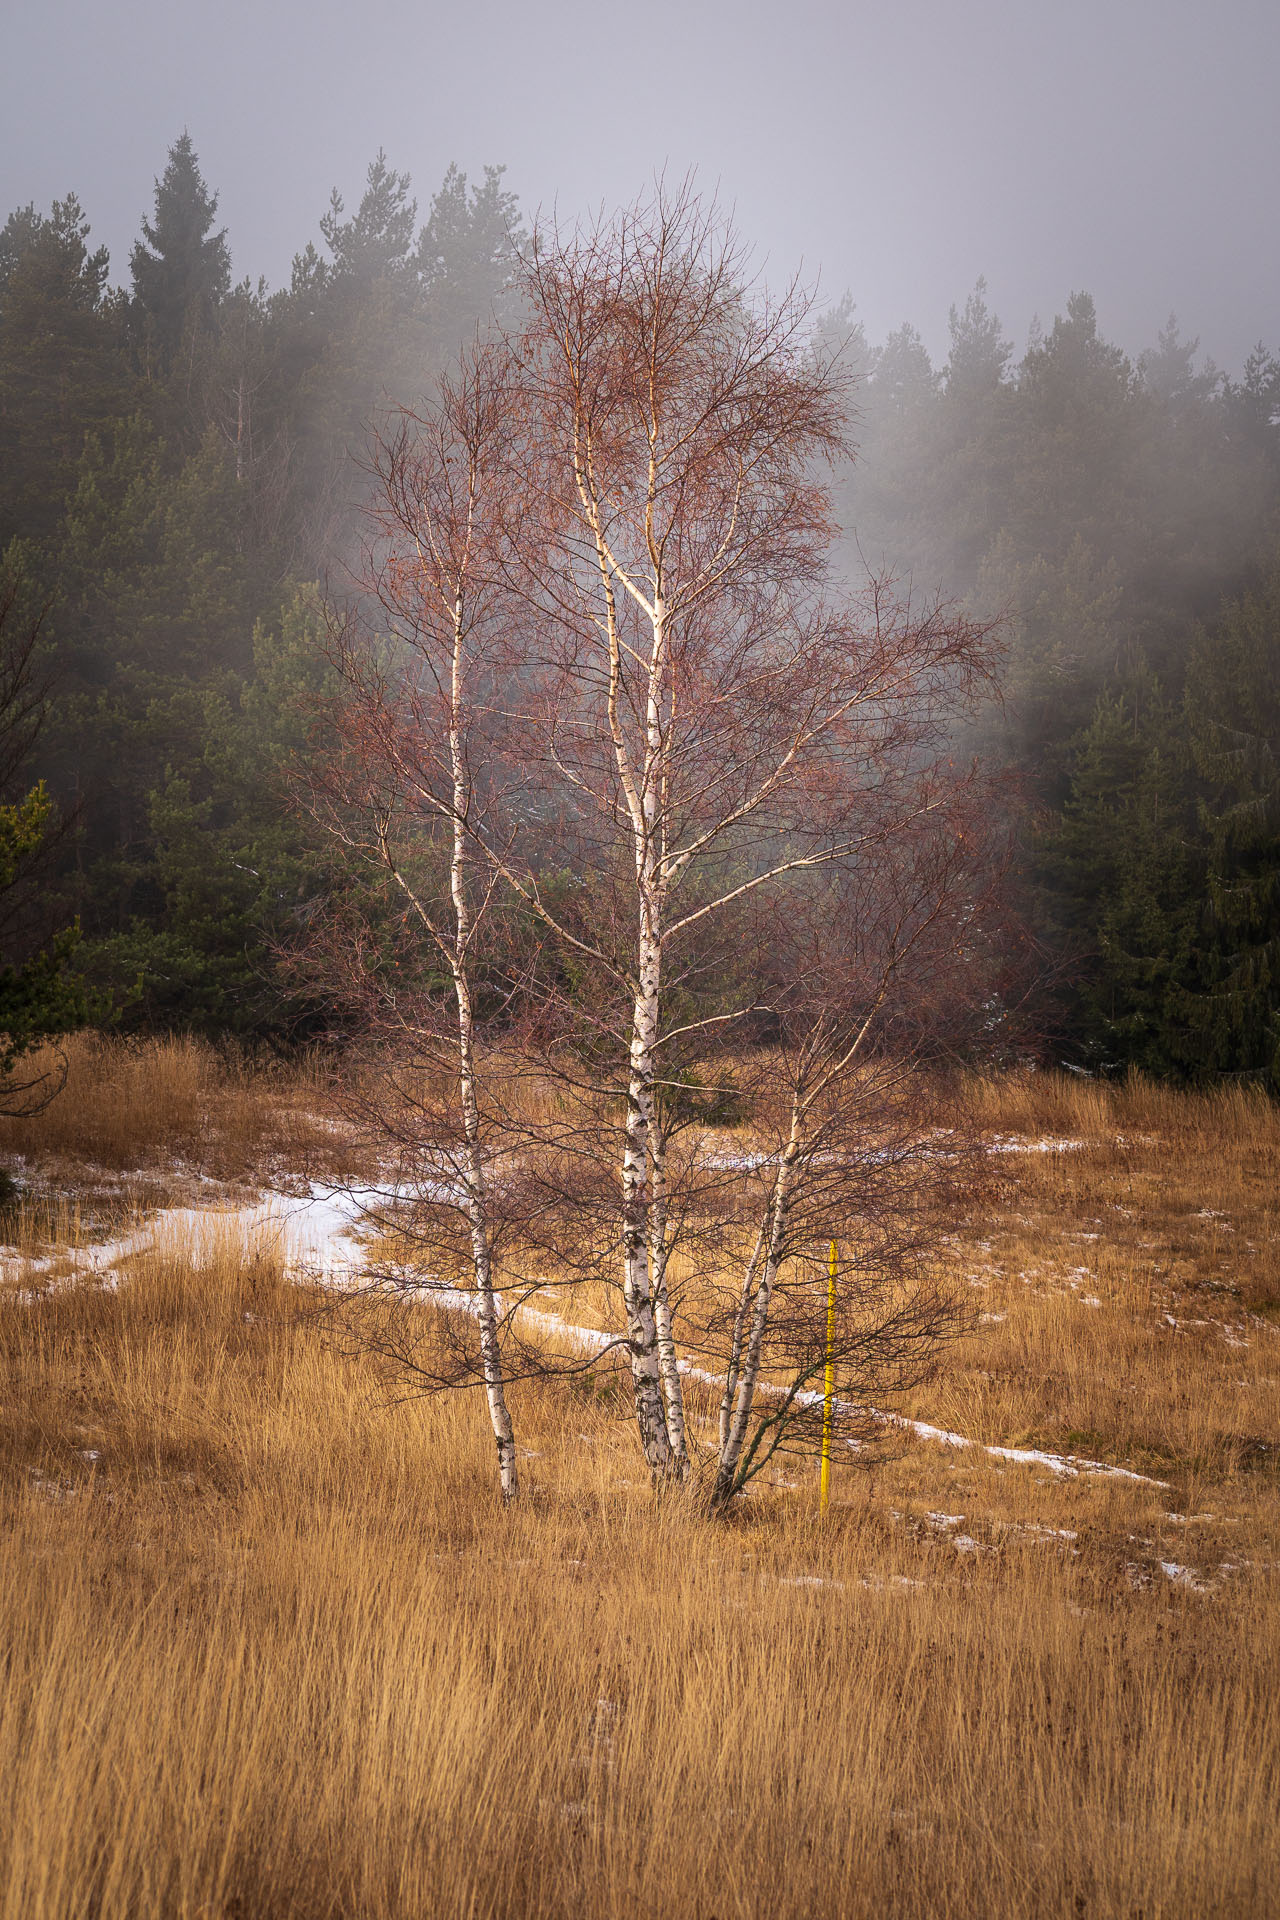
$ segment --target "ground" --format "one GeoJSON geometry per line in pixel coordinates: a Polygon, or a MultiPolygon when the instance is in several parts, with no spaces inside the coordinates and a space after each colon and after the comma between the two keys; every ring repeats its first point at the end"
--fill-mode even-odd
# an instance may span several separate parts
{"type": "Polygon", "coordinates": [[[1200,1097],[1015,1077],[963,1090],[999,1153],[1000,1192],[955,1229],[943,1255],[975,1300],[974,1324],[903,1413],[971,1443],[943,1444],[905,1429],[876,1471],[844,1470],[822,1520],[815,1463],[792,1459],[719,1524],[648,1488],[618,1381],[607,1372],[514,1395],[526,1495],[515,1512],[498,1509],[484,1410],[473,1398],[405,1399],[337,1334],[321,1294],[287,1281],[270,1246],[246,1244],[242,1225],[140,1236],[112,1286],[90,1259],[73,1282],[56,1246],[125,1238],[139,1209],[202,1200],[249,1205],[262,1182],[358,1172],[358,1149],[325,1118],[320,1078],[233,1070],[196,1048],[84,1049],[61,1117],[5,1125],[1,1145],[18,1176],[0,1318],[0,1590],[6,1663],[0,1712],[0,1916],[22,1916],[571,1916],[1098,1916],[1263,1915],[1276,1911],[1280,1368],[1279,1115],[1240,1094],[1200,1097]]]}

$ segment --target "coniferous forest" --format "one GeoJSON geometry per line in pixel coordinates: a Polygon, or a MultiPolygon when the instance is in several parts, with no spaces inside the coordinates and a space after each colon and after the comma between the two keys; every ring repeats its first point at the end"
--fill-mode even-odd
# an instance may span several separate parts
{"type": "MultiPolygon", "coordinates": [[[[369,422],[417,395],[504,302],[524,230],[518,198],[494,166],[477,185],[452,167],[426,207],[379,154],[353,207],[336,192],[281,289],[235,281],[215,193],[185,133],[171,149],[126,269],[108,260],[77,197],[11,212],[0,236],[0,887],[0,1021],[12,1050],[90,1019],[124,1030],[189,1031],[289,1049],[332,1027],[336,1009],[288,963],[291,948],[334,886],[332,851],[288,802],[288,769],[307,753],[310,701],[325,688],[327,609],[341,603],[359,536],[369,422]]],[[[1240,369],[1217,370],[1171,322],[1136,360],[1109,343],[1088,292],[1044,289],[1063,309],[1018,352],[982,282],[952,307],[947,361],[936,367],[913,326],[871,343],[848,301],[823,322],[855,362],[858,459],[837,483],[846,557],[1003,625],[1003,700],[965,746],[1007,765],[1018,792],[1013,894],[1034,1019],[1017,1031],[1048,1058],[1101,1074],[1132,1068],[1193,1083],[1234,1075],[1280,1090],[1280,359],[1262,343],[1240,369]]]]}

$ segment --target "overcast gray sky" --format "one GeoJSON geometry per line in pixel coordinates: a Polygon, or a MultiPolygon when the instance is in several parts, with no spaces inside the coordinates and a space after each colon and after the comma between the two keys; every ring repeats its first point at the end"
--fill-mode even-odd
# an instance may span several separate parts
{"type": "Polygon", "coordinates": [[[230,233],[235,271],[280,284],[337,184],[352,206],[374,151],[412,173],[422,212],[451,159],[471,173],[500,160],[526,208],[557,201],[562,212],[633,198],[661,166],[719,188],[776,280],[802,265],[832,299],[848,288],[873,340],[908,318],[944,352],[947,310],[985,272],[994,305],[1020,347],[1033,312],[1048,323],[1074,287],[1094,292],[1103,330],[1134,352],[1151,341],[1171,310],[1232,371],[1259,335],[1280,350],[1280,0],[886,0],[882,3],[762,5],[761,0],[536,0],[441,6],[437,0],[229,0],[206,6],[175,0],[7,0],[3,43],[8,80],[0,149],[5,209],[77,190],[120,279],[170,141],[187,126],[230,233]]]}

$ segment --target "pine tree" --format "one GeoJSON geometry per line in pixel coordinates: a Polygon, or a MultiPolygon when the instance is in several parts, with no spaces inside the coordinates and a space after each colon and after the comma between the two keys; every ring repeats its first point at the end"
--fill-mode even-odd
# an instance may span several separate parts
{"type": "Polygon", "coordinates": [[[134,244],[131,262],[136,317],[145,359],[153,356],[160,369],[168,369],[186,335],[209,329],[230,284],[230,255],[224,230],[213,231],[219,196],[206,188],[189,134],[185,130],[171,148],[163,177],[155,182],[154,218],[143,222],[143,238],[134,244]]]}
{"type": "Polygon", "coordinates": [[[1248,354],[1239,383],[1227,379],[1223,384],[1223,403],[1228,433],[1233,444],[1242,452],[1259,455],[1275,470],[1280,468],[1280,359],[1260,341],[1248,354]]]}
{"type": "Polygon", "coordinates": [[[410,257],[418,203],[410,197],[411,177],[389,168],[381,149],[367,171],[366,187],[355,215],[344,220],[344,201],[336,188],[332,191],[329,209],[320,222],[321,232],[332,258],[325,270],[328,282],[364,294],[380,283],[409,290],[415,275],[410,257]]]}
{"type": "Polygon", "coordinates": [[[1129,517],[1141,501],[1141,481],[1136,470],[1143,397],[1133,367],[1123,352],[1100,336],[1093,297],[1080,291],[1069,296],[1066,315],[1057,317],[1050,332],[1029,348],[1019,368],[1017,446],[1007,505],[1021,550],[1058,558],[1078,534],[1103,559],[1129,531],[1129,517]]]}
{"type": "Polygon", "coordinates": [[[950,353],[945,371],[946,392],[952,400],[980,402],[1005,380],[1013,349],[1011,342],[1004,337],[999,317],[991,312],[987,304],[987,282],[980,275],[961,312],[953,305],[949,312],[950,353]]]}
{"type": "Polygon", "coordinates": [[[483,185],[468,187],[467,176],[452,164],[432,202],[428,220],[419,237],[416,260],[431,324],[440,344],[452,349],[482,317],[495,310],[501,315],[502,296],[510,285],[516,258],[524,236],[516,195],[502,185],[503,167],[485,166],[483,185]]]}
{"type": "Polygon", "coordinates": [[[51,533],[63,508],[87,434],[131,407],[131,378],[126,364],[119,302],[107,292],[108,250],[89,248],[89,225],[74,194],[43,215],[29,205],[12,214],[0,232],[0,547],[16,536],[43,537],[51,533]]]}
{"type": "Polygon", "coordinates": [[[1199,345],[1198,338],[1182,340],[1176,314],[1171,313],[1166,327],[1160,331],[1156,347],[1143,352],[1138,359],[1138,370],[1145,388],[1157,397],[1176,415],[1197,407],[1212,396],[1220,383],[1220,374],[1208,360],[1198,373],[1195,369],[1194,357],[1199,345]]]}

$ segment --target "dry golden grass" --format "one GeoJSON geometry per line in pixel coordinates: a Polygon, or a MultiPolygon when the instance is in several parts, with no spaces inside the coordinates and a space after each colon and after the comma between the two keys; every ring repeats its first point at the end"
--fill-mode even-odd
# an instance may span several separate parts
{"type": "Polygon", "coordinates": [[[1114,1090],[1041,1076],[1031,1080],[986,1083],[977,1090],[982,1118],[1007,1138],[1077,1143],[1057,1150],[1010,1153],[1004,1204],[968,1223],[953,1251],[983,1317],[976,1337],[952,1356],[944,1388],[930,1397],[932,1413],[974,1435],[1105,1456],[1173,1479],[1190,1501],[1200,1480],[1277,1466],[1280,1417],[1280,1110],[1241,1089],[1193,1097],[1135,1081],[1114,1090]]]}
{"type": "Polygon", "coordinates": [[[966,1104],[981,1123],[997,1132],[1098,1138],[1126,1131],[1160,1131],[1169,1135],[1238,1148],[1275,1151],[1280,1144],[1280,1110],[1259,1090],[1233,1082],[1194,1094],[1135,1075],[1124,1081],[1106,1082],[1055,1072],[969,1077],[962,1085],[966,1104]]]}
{"type": "Polygon", "coordinates": [[[0,1116],[0,1161],[19,1156],[39,1175],[97,1193],[122,1184],[109,1176],[134,1175],[135,1199],[156,1204],[175,1191],[185,1176],[202,1176],[224,1182],[260,1181],[275,1172],[297,1173],[306,1165],[342,1170],[353,1156],[345,1131],[320,1117],[324,1086],[316,1062],[266,1065],[191,1037],[125,1040],[84,1032],[33,1054],[22,1066],[37,1074],[65,1059],[66,1084],[44,1111],[27,1118],[0,1116]]]}
{"type": "Polygon", "coordinates": [[[1080,1450],[1144,1465],[1171,1485],[1054,1474],[922,1443],[867,1477],[847,1475],[825,1524],[816,1521],[813,1472],[792,1461],[727,1524],[701,1522],[679,1497],[655,1503],[612,1382],[527,1388],[514,1397],[527,1496],[518,1512],[497,1510],[484,1409],[472,1398],[390,1403],[371,1366],[338,1351],[304,1295],[229,1234],[197,1264],[180,1243],[139,1258],[118,1290],[72,1285],[36,1303],[0,1298],[0,1587],[6,1667],[0,1702],[0,1914],[6,1920],[447,1916],[956,1916],[1254,1916],[1277,1912],[1278,1481],[1268,1456],[1236,1441],[1276,1435],[1278,1333],[1245,1302],[1274,1283],[1275,1120],[1259,1109],[1230,1136],[1193,1102],[1068,1111],[1072,1088],[985,1091],[998,1130],[1090,1134],[1072,1153],[1010,1155],[1007,1197],[952,1248],[994,1319],[952,1361],[921,1412],[991,1440],[1089,1438],[1080,1450]],[[1217,1317],[1211,1329],[1182,1326],[1188,1299],[1217,1317]],[[1115,1132],[1160,1134],[1163,1148],[1116,1145],[1115,1132]]]}

